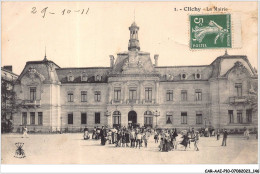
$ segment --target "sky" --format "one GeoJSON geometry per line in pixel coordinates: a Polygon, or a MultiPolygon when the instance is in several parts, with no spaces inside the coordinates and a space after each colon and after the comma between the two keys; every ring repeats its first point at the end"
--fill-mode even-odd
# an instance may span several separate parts
{"type": "MultiPolygon", "coordinates": [[[[159,54],[159,66],[200,65],[206,65],[211,63],[219,56],[224,55],[225,49],[214,49],[192,50],[189,47],[189,15],[194,14],[212,14],[229,13],[237,21],[241,21],[241,35],[242,43],[241,47],[228,49],[228,54],[233,55],[247,55],[252,66],[257,68],[257,36],[258,32],[257,23],[257,2],[2,2],[2,49],[1,60],[2,66],[7,65],[12,65],[14,73],[20,74],[24,67],[27,61],[43,60],[46,48],[47,59],[52,60],[62,68],[69,67],[109,67],[109,55],[115,55],[119,52],[127,51],[129,37],[130,35],[128,27],[135,21],[140,28],[139,33],[139,39],[141,51],[150,52],[152,61],[154,54],[159,54]],[[176,11],[173,9],[184,9],[184,7],[189,7],[204,8],[213,6],[229,8],[227,12],[187,11],[182,10],[176,11]]],[[[234,27],[231,32],[240,31],[234,27]]]]}

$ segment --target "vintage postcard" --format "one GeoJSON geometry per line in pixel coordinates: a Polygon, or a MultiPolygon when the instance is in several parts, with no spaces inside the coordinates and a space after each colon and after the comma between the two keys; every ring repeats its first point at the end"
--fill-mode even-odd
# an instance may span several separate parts
{"type": "Polygon", "coordinates": [[[258,164],[258,51],[257,47],[258,29],[258,2],[190,2],[185,2],[2,2],[2,22],[1,111],[1,164],[8,164],[258,164]]]}

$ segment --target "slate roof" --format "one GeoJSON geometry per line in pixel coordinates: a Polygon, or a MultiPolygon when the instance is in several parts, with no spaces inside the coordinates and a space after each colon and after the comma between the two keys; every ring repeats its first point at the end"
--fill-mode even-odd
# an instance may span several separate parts
{"type": "Polygon", "coordinates": [[[195,74],[199,73],[201,75],[201,79],[199,80],[208,80],[210,77],[212,73],[212,66],[208,65],[203,65],[199,66],[159,66],[154,68],[161,74],[160,80],[163,81],[180,81],[181,79],[181,74],[186,74],[187,76],[188,77],[184,80],[195,80],[195,74]],[[167,79],[168,74],[173,76],[172,80],[167,79]]]}
{"type": "Polygon", "coordinates": [[[29,68],[35,68],[37,71],[39,73],[45,77],[45,81],[59,82],[59,80],[57,74],[55,70],[57,68],[59,68],[59,66],[52,61],[46,60],[48,61],[30,61],[26,62],[25,68],[23,70],[18,79],[19,82],[23,76],[28,72],[29,68]]]}
{"type": "Polygon", "coordinates": [[[56,71],[58,75],[59,81],[62,83],[107,83],[108,76],[109,70],[112,68],[108,67],[83,67],[81,68],[57,68],[56,71]],[[88,78],[88,80],[86,81],[81,81],[81,76],[83,73],[84,71],[88,78]],[[71,74],[74,76],[74,80],[72,81],[68,81],[67,75],[71,74]],[[102,76],[101,81],[95,81],[95,76],[98,75],[102,76]]]}

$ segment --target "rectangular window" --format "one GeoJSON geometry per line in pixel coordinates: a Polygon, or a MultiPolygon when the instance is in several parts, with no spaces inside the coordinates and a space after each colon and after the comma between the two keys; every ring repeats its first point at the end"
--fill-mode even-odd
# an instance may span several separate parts
{"type": "Polygon", "coordinates": [[[115,88],[114,91],[114,101],[120,101],[121,99],[121,89],[119,88],[115,88]]]}
{"type": "Polygon", "coordinates": [[[38,125],[42,125],[43,123],[43,113],[42,112],[38,112],[38,125]]]}
{"type": "Polygon", "coordinates": [[[173,122],[173,117],[171,113],[167,113],[166,116],[166,124],[172,124],[173,122]]]}
{"type": "Polygon", "coordinates": [[[100,114],[101,113],[97,112],[95,114],[95,124],[100,124],[100,114]]]}
{"type": "Polygon", "coordinates": [[[147,87],[146,89],[145,87],[145,101],[152,101],[152,88],[151,87],[147,87]]]}
{"type": "Polygon", "coordinates": [[[129,92],[129,100],[132,101],[137,99],[137,93],[136,89],[130,89],[129,92]]]}
{"type": "Polygon", "coordinates": [[[187,101],[187,91],[186,90],[182,90],[181,93],[181,100],[183,101],[187,101]]]}
{"type": "Polygon", "coordinates": [[[30,87],[30,99],[31,101],[35,101],[36,99],[36,87],[30,87]]]}
{"type": "Polygon", "coordinates": [[[95,96],[95,100],[96,102],[100,102],[101,100],[101,91],[95,91],[94,96],[95,96]]]}
{"type": "Polygon", "coordinates": [[[229,123],[234,123],[234,121],[233,110],[228,110],[229,119],[229,123]]]}
{"type": "Polygon", "coordinates": [[[236,91],[237,95],[238,96],[242,96],[242,83],[236,83],[235,86],[236,91]]]}
{"type": "Polygon", "coordinates": [[[241,123],[239,124],[243,123],[242,112],[242,110],[238,110],[237,113],[237,123],[241,123]]]}
{"type": "Polygon", "coordinates": [[[68,124],[73,124],[73,113],[69,113],[68,116],[68,124]]]}
{"type": "Polygon", "coordinates": [[[198,101],[202,101],[202,91],[200,90],[196,90],[195,93],[196,97],[195,100],[198,101]]]}
{"type": "Polygon", "coordinates": [[[252,109],[247,109],[246,112],[246,117],[247,123],[252,123],[252,109]]]}
{"type": "Polygon", "coordinates": [[[181,124],[187,124],[187,112],[181,112],[181,124]]]}
{"type": "Polygon", "coordinates": [[[81,113],[81,124],[87,124],[87,114],[85,113],[81,113]]]}
{"type": "Polygon", "coordinates": [[[196,114],[196,124],[202,124],[202,112],[201,111],[197,111],[196,114]]]}
{"type": "Polygon", "coordinates": [[[35,125],[35,112],[30,112],[30,123],[31,125],[35,125]]]}
{"type": "Polygon", "coordinates": [[[73,92],[69,92],[68,95],[68,102],[73,102],[74,101],[74,97],[73,92]]]}
{"type": "Polygon", "coordinates": [[[27,112],[22,112],[22,125],[27,125],[27,112]]]}
{"type": "Polygon", "coordinates": [[[81,91],[81,102],[87,102],[87,91],[81,91]]]}
{"type": "Polygon", "coordinates": [[[166,101],[173,101],[173,90],[167,90],[166,95],[166,101]]]}

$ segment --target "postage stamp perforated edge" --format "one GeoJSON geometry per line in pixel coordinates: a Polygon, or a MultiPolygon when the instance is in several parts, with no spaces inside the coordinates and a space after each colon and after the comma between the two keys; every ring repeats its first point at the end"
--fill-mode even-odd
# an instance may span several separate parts
{"type": "Polygon", "coordinates": [[[234,41],[234,34],[233,36],[234,30],[234,25],[232,19],[233,14],[231,13],[207,13],[203,14],[187,14],[188,36],[188,40],[189,50],[192,51],[204,50],[208,50],[213,49],[211,50],[222,49],[233,49],[234,41]],[[209,47],[193,48],[192,45],[191,21],[191,17],[194,16],[212,16],[214,15],[224,15],[229,16],[229,25],[230,29],[229,34],[229,38],[230,46],[220,47],[209,47]]]}

